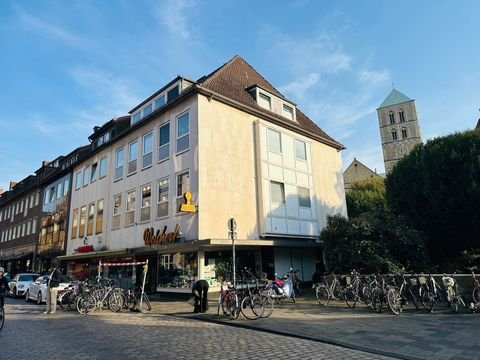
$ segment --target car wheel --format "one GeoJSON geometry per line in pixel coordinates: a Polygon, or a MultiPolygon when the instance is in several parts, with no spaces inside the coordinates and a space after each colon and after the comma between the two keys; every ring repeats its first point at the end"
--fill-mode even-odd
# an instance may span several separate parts
{"type": "Polygon", "coordinates": [[[29,302],[30,298],[29,300],[29,291],[28,289],[25,293],[25,301],[28,302],[29,302]]]}
{"type": "Polygon", "coordinates": [[[42,302],[42,294],[40,290],[37,297],[37,304],[39,304],[39,306],[42,302]]]}

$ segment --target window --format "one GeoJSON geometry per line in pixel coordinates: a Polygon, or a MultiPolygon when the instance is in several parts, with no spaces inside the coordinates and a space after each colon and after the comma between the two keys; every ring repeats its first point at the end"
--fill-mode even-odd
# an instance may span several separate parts
{"type": "Polygon", "coordinates": [[[125,226],[131,225],[134,224],[135,220],[135,205],[136,199],[135,194],[135,190],[132,190],[127,193],[126,206],[126,213],[125,226]]]}
{"type": "Polygon", "coordinates": [[[397,133],[396,129],[393,129],[392,132],[392,140],[397,140],[397,133]]]}
{"type": "Polygon", "coordinates": [[[169,181],[167,176],[166,178],[160,179],[158,182],[157,213],[157,218],[168,216],[168,211],[169,189],[169,181]]]}
{"type": "Polygon", "coordinates": [[[402,128],[402,137],[403,139],[407,138],[407,128],[402,128]]]}
{"type": "Polygon", "coordinates": [[[41,192],[37,191],[35,197],[35,206],[38,206],[39,205],[40,197],[40,193],[41,192]]]}
{"type": "Polygon", "coordinates": [[[159,141],[158,160],[161,161],[166,159],[169,157],[169,153],[170,131],[170,124],[166,123],[159,128],[159,141]]]}
{"type": "Polygon", "coordinates": [[[395,118],[394,113],[395,112],[391,111],[389,113],[390,124],[395,124],[395,118]]]}
{"type": "Polygon", "coordinates": [[[284,184],[278,182],[272,181],[270,182],[271,194],[271,202],[275,203],[284,204],[285,204],[285,199],[284,184]]]}
{"type": "Polygon", "coordinates": [[[68,193],[69,191],[69,187],[70,183],[69,185],[70,179],[68,178],[64,180],[63,185],[63,194],[65,197],[68,193]]]}
{"type": "Polygon", "coordinates": [[[150,104],[144,108],[143,111],[143,117],[145,117],[152,113],[153,107],[153,106],[154,105],[150,104]]]}
{"type": "Polygon", "coordinates": [[[90,178],[90,167],[88,166],[84,169],[83,180],[83,186],[87,186],[89,182],[90,178]]]}
{"type": "Polygon", "coordinates": [[[400,110],[399,113],[400,122],[405,122],[404,111],[402,110],[400,110]]]}
{"type": "Polygon", "coordinates": [[[297,159],[302,160],[307,160],[306,149],[306,143],[304,142],[299,140],[295,140],[295,155],[297,159]]]}
{"type": "Polygon", "coordinates": [[[116,163],[115,174],[115,181],[119,180],[123,178],[123,174],[124,154],[124,148],[121,148],[116,151],[116,163]]]}
{"type": "Polygon", "coordinates": [[[177,118],[177,153],[179,153],[188,149],[189,147],[189,115],[190,114],[186,113],[177,118]]]}
{"type": "Polygon", "coordinates": [[[189,172],[187,171],[177,175],[177,212],[179,212],[180,207],[183,202],[184,204],[184,194],[189,191],[190,188],[189,183],[189,172]]]}
{"type": "Polygon", "coordinates": [[[83,238],[85,234],[85,230],[86,216],[87,207],[86,206],[82,206],[80,210],[80,214],[79,231],[79,238],[83,238]]]}
{"type": "Polygon", "coordinates": [[[121,194],[114,196],[113,220],[112,218],[112,229],[115,229],[120,227],[121,208],[122,206],[122,196],[121,194]]]}
{"type": "Polygon", "coordinates": [[[293,109],[291,107],[284,104],[283,107],[282,115],[290,120],[293,120],[293,109]]]}
{"type": "Polygon", "coordinates": [[[26,224],[24,221],[22,224],[21,231],[21,235],[22,237],[25,236],[26,224]]]}
{"type": "Polygon", "coordinates": [[[91,167],[91,182],[92,182],[96,181],[98,174],[98,165],[97,163],[93,163],[91,167]]]}
{"type": "Polygon", "coordinates": [[[140,220],[141,222],[150,220],[151,197],[151,184],[147,184],[149,185],[142,186],[141,193],[141,211],[140,220]]]}
{"type": "Polygon", "coordinates": [[[35,198],[35,194],[32,194],[30,199],[30,203],[29,208],[32,208],[34,205],[35,198]]]}
{"type": "Polygon", "coordinates": [[[102,178],[106,176],[106,175],[107,158],[103,157],[100,161],[99,178],[102,178]]]}
{"type": "Polygon", "coordinates": [[[23,198],[20,202],[20,207],[19,211],[20,213],[23,212],[24,203],[24,199],[23,198]]]}
{"type": "Polygon", "coordinates": [[[162,95],[162,96],[155,100],[155,109],[158,109],[164,105],[165,105],[165,95],[162,95]]]}
{"type": "Polygon", "coordinates": [[[103,232],[103,215],[104,203],[104,199],[100,199],[97,203],[97,214],[96,221],[95,234],[99,234],[103,232]]]}
{"type": "Polygon", "coordinates": [[[34,218],[32,222],[32,233],[36,233],[37,231],[37,218],[34,218]]]}
{"type": "Polygon", "coordinates": [[[87,236],[93,235],[94,218],[95,212],[95,203],[91,203],[88,207],[88,211],[87,228],[87,236]]]}
{"type": "Polygon", "coordinates": [[[128,175],[135,173],[137,169],[138,148],[138,144],[137,141],[135,141],[129,144],[129,150],[128,169],[128,175]]]}
{"type": "Polygon", "coordinates": [[[32,224],[30,219],[27,223],[26,235],[30,235],[31,233],[31,226],[32,224]]]}
{"type": "Polygon", "coordinates": [[[134,124],[141,120],[141,111],[139,111],[133,115],[132,120],[132,124],[134,124]]]}
{"type": "Polygon", "coordinates": [[[259,105],[260,106],[268,110],[271,110],[271,98],[268,96],[262,93],[259,93],[258,103],[259,105]]]}
{"type": "Polygon", "coordinates": [[[281,135],[279,132],[269,129],[267,130],[268,142],[268,150],[272,152],[281,153],[282,153],[281,139],[281,135]]]}
{"type": "Polygon", "coordinates": [[[59,199],[63,196],[63,182],[62,182],[58,184],[57,183],[56,194],[56,198],[59,199]]]}
{"type": "Polygon", "coordinates": [[[299,199],[299,205],[300,207],[311,208],[310,192],[308,188],[298,187],[297,188],[299,199]]]}
{"type": "Polygon", "coordinates": [[[173,100],[178,97],[179,93],[179,88],[180,87],[176,86],[175,87],[168,91],[167,94],[167,99],[169,102],[173,100]]]}
{"type": "Polygon", "coordinates": [[[153,133],[149,133],[143,136],[143,157],[142,168],[144,168],[148,167],[152,165],[153,143],[153,133]]]}
{"type": "Polygon", "coordinates": [[[50,195],[50,188],[47,188],[45,193],[44,204],[45,205],[49,203],[50,195]]]}

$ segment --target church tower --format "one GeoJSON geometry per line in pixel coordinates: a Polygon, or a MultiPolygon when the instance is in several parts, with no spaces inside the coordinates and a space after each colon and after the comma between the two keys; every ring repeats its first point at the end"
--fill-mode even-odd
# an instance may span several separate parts
{"type": "Polygon", "coordinates": [[[421,135],[416,110],[415,101],[409,98],[394,88],[377,110],[378,119],[386,173],[389,174],[397,162],[406,155],[418,144],[422,143],[421,135]]]}

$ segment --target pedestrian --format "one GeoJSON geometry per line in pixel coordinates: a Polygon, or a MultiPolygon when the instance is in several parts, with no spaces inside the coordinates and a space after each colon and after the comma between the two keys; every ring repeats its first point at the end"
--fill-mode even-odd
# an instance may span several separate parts
{"type": "Polygon", "coordinates": [[[208,310],[208,293],[209,285],[206,280],[198,280],[193,283],[192,288],[192,294],[194,297],[194,313],[205,312],[208,310]]]}
{"type": "Polygon", "coordinates": [[[2,267],[0,267],[0,307],[3,307],[4,305],[4,299],[5,295],[8,291],[9,287],[8,286],[9,281],[8,280],[4,275],[4,268],[2,267]]]}
{"type": "Polygon", "coordinates": [[[56,261],[52,261],[52,268],[49,272],[49,277],[47,285],[46,306],[47,306],[45,314],[56,313],[57,299],[58,289],[60,282],[60,273],[57,267],[56,261]]]}

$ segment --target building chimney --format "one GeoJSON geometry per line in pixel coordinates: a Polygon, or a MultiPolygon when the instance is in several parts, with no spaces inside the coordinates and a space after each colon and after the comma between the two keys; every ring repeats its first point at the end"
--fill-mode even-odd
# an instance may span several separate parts
{"type": "Polygon", "coordinates": [[[17,182],[10,181],[9,186],[9,191],[11,191],[17,184],[17,182]]]}

